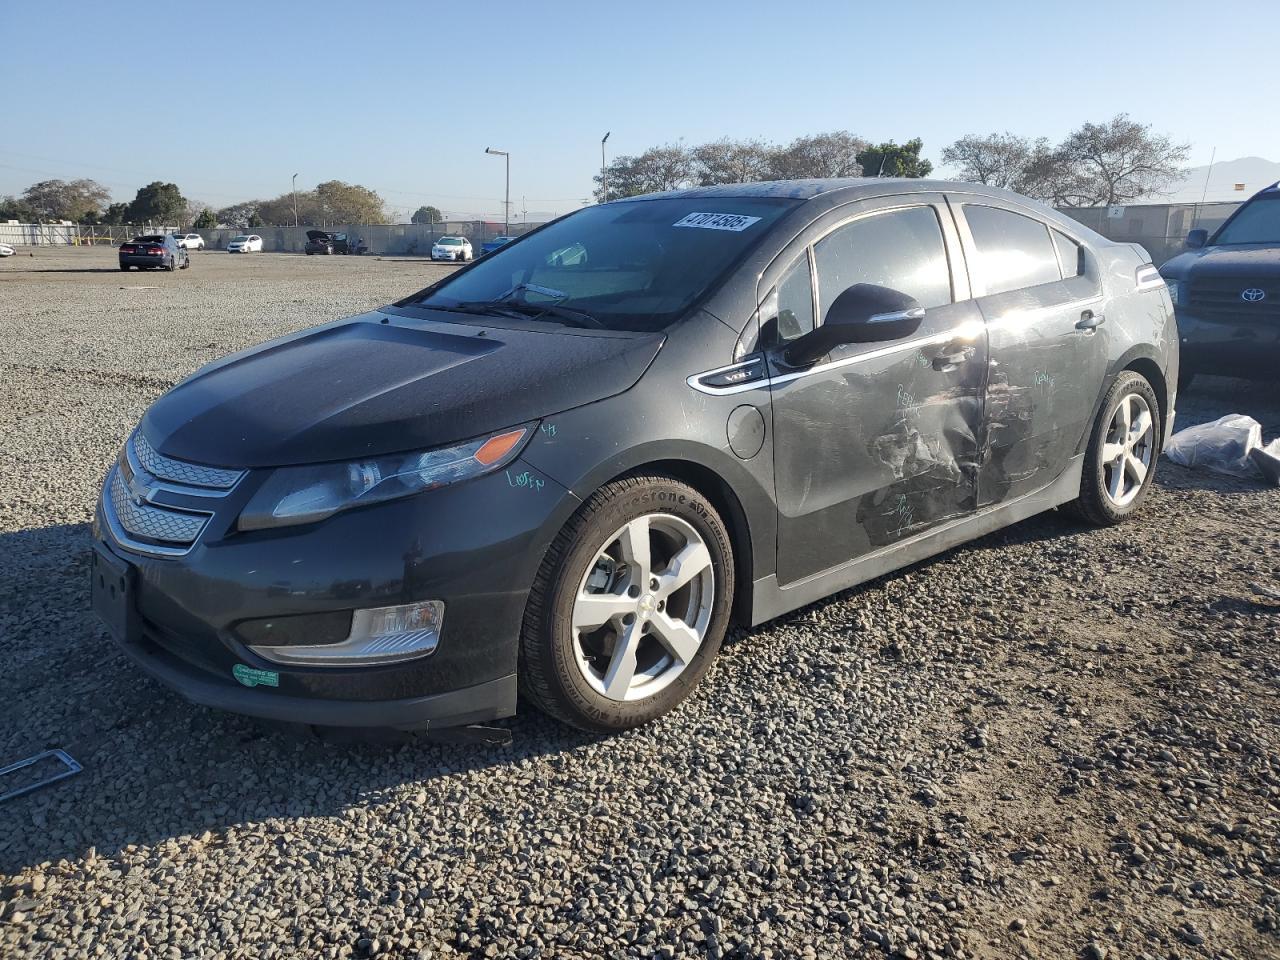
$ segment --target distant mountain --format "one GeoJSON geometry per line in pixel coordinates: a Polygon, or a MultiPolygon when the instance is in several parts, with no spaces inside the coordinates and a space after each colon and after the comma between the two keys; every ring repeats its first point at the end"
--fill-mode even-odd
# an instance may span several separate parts
{"type": "Polygon", "coordinates": [[[1280,164],[1260,157],[1246,157],[1238,159],[1214,162],[1211,172],[1208,165],[1190,168],[1182,180],[1175,183],[1163,194],[1144,199],[1139,202],[1169,202],[1190,203],[1199,202],[1203,195],[1206,201],[1243,201],[1257,191],[1280,180],[1280,164]],[[1235,189],[1235,184],[1244,184],[1242,191],[1235,189]],[[1208,174],[1208,188],[1206,193],[1206,174],[1208,174]]]}

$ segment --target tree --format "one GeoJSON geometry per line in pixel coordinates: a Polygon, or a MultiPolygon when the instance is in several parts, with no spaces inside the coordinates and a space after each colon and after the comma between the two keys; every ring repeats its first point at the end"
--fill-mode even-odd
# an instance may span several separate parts
{"type": "Polygon", "coordinates": [[[361,223],[386,223],[383,200],[376,192],[360,185],[334,180],[319,184],[315,190],[325,222],[350,224],[361,223]]]}
{"type": "Polygon", "coordinates": [[[697,180],[700,185],[755,182],[769,179],[774,148],[770,145],[758,140],[736,141],[725,138],[693,148],[692,154],[697,180]]]}
{"type": "Polygon", "coordinates": [[[95,218],[109,199],[109,191],[94,180],[84,179],[69,181],[54,179],[36,183],[24,190],[23,199],[40,219],[81,221],[87,218],[95,218]]]}
{"type": "Polygon", "coordinates": [[[1122,204],[1159,192],[1181,176],[1190,149],[1189,144],[1175,144],[1169,137],[1152,133],[1149,125],[1140,124],[1121,113],[1105,124],[1086,123],[1067,137],[1059,149],[1062,159],[1076,173],[1080,196],[1091,205],[1122,204]]]}
{"type": "Polygon", "coordinates": [[[592,179],[598,184],[594,192],[598,201],[603,202],[607,200],[683,188],[693,185],[696,181],[695,165],[691,152],[680,144],[668,144],[660,147],[654,147],[637,156],[618,156],[607,168],[607,197],[600,174],[592,179]]]}
{"type": "Polygon", "coordinates": [[[215,228],[218,224],[218,218],[213,209],[209,207],[205,207],[195,218],[192,223],[192,227],[197,230],[215,228]]]}
{"type": "Polygon", "coordinates": [[[0,198],[0,221],[15,220],[26,223],[36,222],[40,216],[24,200],[11,196],[0,198]]]}
{"type": "Polygon", "coordinates": [[[175,184],[156,181],[139,189],[134,201],[130,204],[128,213],[129,223],[139,223],[177,224],[182,218],[188,204],[175,184]]]}
{"type": "Polygon", "coordinates": [[[258,215],[258,211],[261,201],[251,200],[228,206],[217,211],[216,218],[219,223],[240,229],[247,229],[261,224],[262,220],[258,215]]]}
{"type": "Polygon", "coordinates": [[[444,218],[440,210],[433,206],[429,205],[425,205],[418,208],[411,218],[411,222],[417,224],[431,224],[443,222],[444,218]]]}
{"type": "Polygon", "coordinates": [[[770,176],[775,179],[792,179],[838,177],[857,177],[863,173],[857,158],[858,154],[867,147],[867,142],[846,131],[835,131],[827,133],[798,137],[787,146],[774,151],[772,155],[770,176]]]}
{"type": "Polygon", "coordinates": [[[1042,140],[1037,142],[1005,132],[982,136],[970,134],[962,137],[944,149],[941,159],[945,165],[956,168],[960,180],[1017,190],[1037,146],[1047,146],[1047,141],[1042,140]]]}
{"type": "Polygon", "coordinates": [[[125,224],[128,220],[129,203],[115,203],[109,205],[103,213],[101,217],[101,223],[112,225],[116,225],[125,224]]]}
{"type": "Polygon", "coordinates": [[[943,163],[958,167],[961,178],[1007,188],[1056,206],[1096,206],[1130,202],[1160,191],[1180,176],[1189,148],[1184,144],[1178,144],[1121,114],[1103,124],[1087,123],[1071,133],[1061,144],[1052,147],[1044,137],[1034,141],[1007,133],[982,136],[968,135],[948,146],[943,153],[943,163]]]}
{"type": "Polygon", "coordinates": [[[915,178],[927,177],[932,171],[933,167],[929,160],[921,158],[920,153],[923,145],[921,138],[915,138],[900,145],[891,140],[877,145],[868,147],[858,153],[857,160],[866,176],[904,177],[915,178]]]}

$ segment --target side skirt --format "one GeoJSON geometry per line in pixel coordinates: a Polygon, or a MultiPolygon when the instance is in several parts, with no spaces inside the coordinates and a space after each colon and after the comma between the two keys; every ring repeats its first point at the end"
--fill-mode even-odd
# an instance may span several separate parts
{"type": "Polygon", "coordinates": [[[860,557],[791,584],[780,586],[775,573],[753,582],[751,627],[757,625],[841,591],[879,577],[1073,500],[1079,496],[1084,457],[1080,455],[1072,459],[1061,475],[1048,485],[1009,502],[1000,504],[860,557]]]}

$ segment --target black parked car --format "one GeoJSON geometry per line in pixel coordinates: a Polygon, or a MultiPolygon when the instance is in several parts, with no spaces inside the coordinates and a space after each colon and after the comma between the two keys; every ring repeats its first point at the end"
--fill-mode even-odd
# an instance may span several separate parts
{"type": "Polygon", "coordinates": [[[118,252],[120,269],[126,271],[133,267],[140,269],[162,268],[169,271],[179,268],[186,269],[190,264],[187,250],[181,246],[172,234],[163,235],[141,235],[121,244],[118,252]]]}
{"type": "Polygon", "coordinates": [[[1182,385],[1186,385],[1196,373],[1274,380],[1280,377],[1280,183],[1261,190],[1233,213],[1211,238],[1205,229],[1192,230],[1187,236],[1187,251],[1166,262],[1161,268],[1173,298],[1182,348],[1182,385]]]}
{"type": "Polygon", "coordinates": [[[346,233],[330,233],[318,230],[308,230],[306,235],[308,239],[304,247],[304,251],[307,255],[362,254],[366,252],[367,248],[358,238],[350,239],[346,233]]]}
{"type": "Polygon", "coordinates": [[[1109,241],[1044,206],[995,188],[917,180],[862,179],[711,187],[594,205],[546,225],[391,306],[291,335],[211,364],[154,402],[109,472],[96,515],[93,604],[140,666],[201,704],[317,725],[410,727],[475,723],[514,713],[518,687],[531,703],[578,727],[612,731],[655,719],[686,697],[709,668],[731,618],[750,626],[1064,503],[1095,524],[1115,524],[1139,509],[1173,420],[1178,362],[1169,294],[1140,247],[1109,241]]]}

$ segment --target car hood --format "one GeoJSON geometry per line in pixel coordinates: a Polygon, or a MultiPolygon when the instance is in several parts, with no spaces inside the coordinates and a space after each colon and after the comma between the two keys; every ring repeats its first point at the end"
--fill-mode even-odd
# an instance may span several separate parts
{"type": "Polygon", "coordinates": [[[633,386],[656,355],[664,335],[572,331],[558,326],[536,329],[476,326],[444,320],[412,319],[394,308],[389,309],[314,328],[251,349],[206,366],[152,403],[140,425],[147,440],[164,455],[211,465],[247,468],[334,461],[437,446],[478,436],[618,394],[633,386]]]}
{"type": "Polygon", "coordinates": [[[1262,279],[1280,277],[1280,245],[1266,244],[1251,244],[1211,247],[1185,252],[1167,261],[1161,268],[1162,275],[1169,279],[1184,280],[1213,277],[1236,277],[1262,279]]]}
{"type": "Polygon", "coordinates": [[[327,240],[331,238],[331,235],[327,232],[315,230],[309,230],[305,233],[308,239],[314,241],[327,240]]]}

